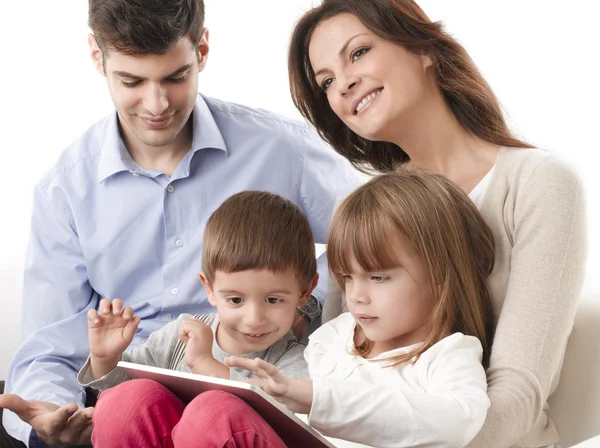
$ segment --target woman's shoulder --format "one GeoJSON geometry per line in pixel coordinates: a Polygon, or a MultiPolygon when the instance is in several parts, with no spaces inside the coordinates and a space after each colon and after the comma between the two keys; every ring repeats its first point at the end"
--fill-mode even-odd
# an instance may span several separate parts
{"type": "Polygon", "coordinates": [[[579,183],[579,177],[574,167],[558,154],[544,149],[536,148],[501,148],[495,169],[501,177],[508,179],[512,185],[527,185],[531,186],[531,182],[539,182],[543,183],[548,180],[555,182],[559,179],[570,179],[579,183]]]}

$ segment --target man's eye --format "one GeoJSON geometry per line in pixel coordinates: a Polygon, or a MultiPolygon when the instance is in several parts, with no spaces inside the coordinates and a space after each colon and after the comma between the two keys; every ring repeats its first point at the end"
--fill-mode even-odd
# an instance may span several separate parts
{"type": "Polygon", "coordinates": [[[120,81],[122,85],[123,86],[127,88],[133,88],[139,85],[141,81],[140,80],[131,82],[127,82],[122,80],[120,81]]]}
{"type": "Polygon", "coordinates": [[[187,78],[187,76],[188,75],[177,78],[168,78],[168,81],[172,83],[178,84],[183,83],[187,78]]]}

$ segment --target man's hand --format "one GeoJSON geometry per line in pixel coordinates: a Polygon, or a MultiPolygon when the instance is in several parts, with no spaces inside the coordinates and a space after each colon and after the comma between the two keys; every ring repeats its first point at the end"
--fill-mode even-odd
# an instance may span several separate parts
{"type": "Polygon", "coordinates": [[[123,302],[119,299],[110,300],[105,298],[101,300],[98,312],[94,309],[88,310],[88,335],[90,347],[90,353],[91,373],[95,379],[100,378],[112,370],[116,366],[122,355],[132,341],[140,321],[139,317],[135,316],[132,307],[123,308],[123,302]]]}
{"type": "Polygon", "coordinates": [[[0,407],[16,413],[21,420],[32,426],[40,440],[51,446],[72,445],[87,445],[91,443],[93,407],[78,410],[77,405],[73,403],[60,406],[48,402],[31,400],[27,401],[14,394],[0,395],[0,407]]]}
{"type": "Polygon", "coordinates": [[[255,378],[251,378],[246,381],[259,387],[267,393],[275,398],[293,412],[304,414],[309,414],[312,404],[313,390],[311,381],[305,380],[293,379],[285,376],[273,365],[259,358],[252,360],[243,358],[231,357],[225,358],[225,364],[230,367],[240,368],[251,371],[255,378]]]}
{"type": "Polygon", "coordinates": [[[211,328],[198,319],[184,319],[180,325],[178,333],[179,338],[186,344],[184,357],[184,361],[193,373],[209,376],[218,377],[226,379],[230,379],[230,373],[228,368],[214,358],[212,354],[213,338],[213,332],[211,328]]]}

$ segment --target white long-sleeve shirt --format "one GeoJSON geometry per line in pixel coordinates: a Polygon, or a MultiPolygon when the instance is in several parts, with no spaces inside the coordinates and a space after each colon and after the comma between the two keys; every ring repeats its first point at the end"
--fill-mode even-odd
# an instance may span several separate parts
{"type": "Polygon", "coordinates": [[[350,313],[345,313],[321,327],[311,335],[305,354],[313,387],[313,403],[308,419],[310,425],[328,437],[337,447],[463,447],[471,441],[483,425],[490,402],[486,394],[487,384],[485,371],[481,363],[482,347],[478,338],[458,333],[448,336],[424,352],[415,363],[406,363],[393,367],[385,367],[386,362],[376,362],[413,350],[418,344],[386,352],[368,360],[351,354],[355,321],[350,313]]]}

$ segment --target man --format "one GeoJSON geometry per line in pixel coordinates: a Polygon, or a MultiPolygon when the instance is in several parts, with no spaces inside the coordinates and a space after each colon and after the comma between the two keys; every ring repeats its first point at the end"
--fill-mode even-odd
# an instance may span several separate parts
{"type": "MultiPolygon", "coordinates": [[[[200,267],[203,228],[208,217],[228,196],[243,190],[269,190],[298,203],[309,219],[317,242],[324,242],[334,203],[361,182],[355,171],[303,124],[268,113],[198,95],[198,75],[206,65],[209,49],[207,29],[203,28],[204,10],[203,0],[89,0],[90,53],[97,70],[105,77],[117,113],[95,124],[62,154],[57,164],[36,187],[23,294],[23,343],[11,363],[6,386],[11,395],[0,396],[0,407],[6,408],[3,425],[12,436],[31,446],[89,444],[92,408],[81,409],[87,396],[77,384],[76,373],[88,356],[86,313],[104,297],[121,299],[142,318],[134,344],[142,343],[148,335],[186,311],[199,315],[209,310],[205,293],[196,275],[200,267]]],[[[315,299],[302,312],[307,320],[316,319],[321,309],[315,299]]],[[[325,298],[326,282],[322,280],[314,295],[325,298]]],[[[325,260],[318,260],[322,279],[328,279],[325,260]]],[[[299,316],[297,330],[305,320],[299,316]]]]}

